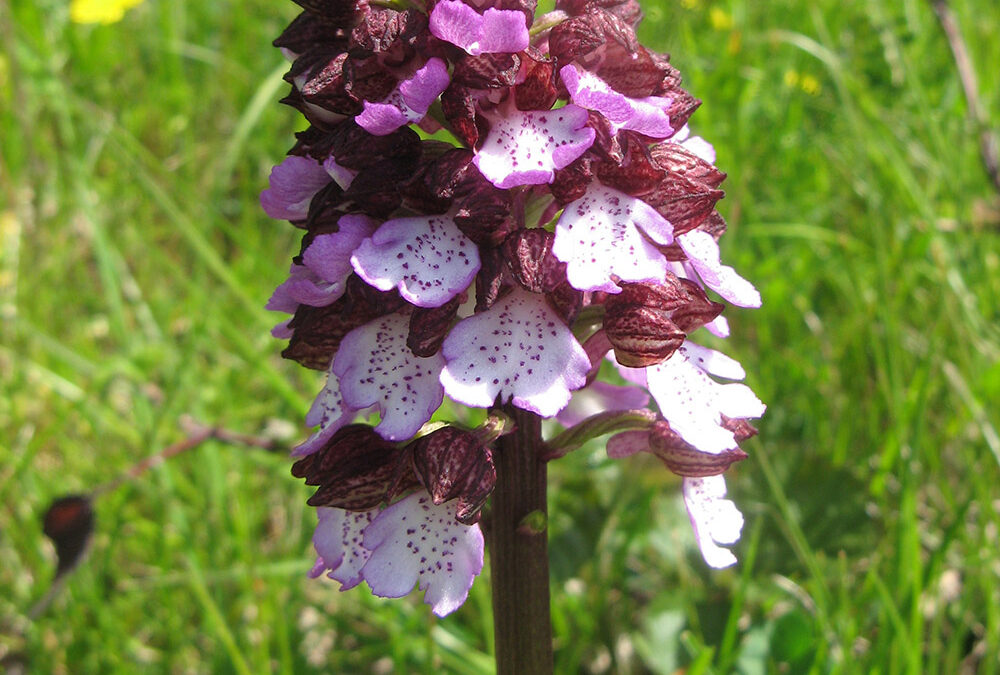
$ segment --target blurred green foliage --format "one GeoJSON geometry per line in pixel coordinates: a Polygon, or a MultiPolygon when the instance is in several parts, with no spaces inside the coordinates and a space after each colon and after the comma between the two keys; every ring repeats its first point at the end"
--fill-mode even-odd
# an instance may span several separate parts
{"type": "MultiPolygon", "coordinates": [[[[1000,397],[1000,204],[985,175],[949,48],[927,1],[681,0],[645,3],[644,41],[672,54],[691,91],[706,102],[691,126],[716,145],[726,181],[724,254],[765,296],[763,310],[730,314],[734,335],[724,349],[746,365],[749,383],[770,406],[748,460],[731,472],[730,493],[748,517],[737,568],[714,573],[699,558],[673,478],[649,459],[611,463],[599,447],[588,447],[554,464],[550,497],[553,606],[559,673],[988,673],[1000,670],[1000,442],[996,404],[1000,397]]],[[[466,606],[446,620],[435,620],[418,596],[390,603],[306,578],[314,516],[284,456],[209,443],[100,499],[93,552],[48,611],[33,622],[25,614],[50,580],[55,555],[40,531],[39,515],[56,494],[90,489],[181,436],[180,415],[245,431],[285,426],[296,434],[321,376],[280,359],[263,304],[299,245],[292,227],[265,219],[255,199],[302,122],[293,110],[277,105],[285,63],[269,44],[296,12],[292,2],[150,0],[108,27],[71,24],[66,2],[0,0],[0,660],[38,673],[181,672],[491,672],[488,577],[478,581],[466,606]]],[[[1000,15],[993,0],[955,0],[953,6],[979,76],[979,92],[994,127],[1000,127],[1000,15]]]]}

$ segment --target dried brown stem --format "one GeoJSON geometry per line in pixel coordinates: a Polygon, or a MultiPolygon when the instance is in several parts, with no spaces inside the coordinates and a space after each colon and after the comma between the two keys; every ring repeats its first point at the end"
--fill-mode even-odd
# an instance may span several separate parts
{"type": "Polygon", "coordinates": [[[979,95],[976,73],[965,42],[959,29],[955,16],[946,0],[930,0],[951,49],[971,118],[976,127],[979,138],[980,152],[985,169],[995,189],[1000,193],[1000,158],[998,158],[998,137],[990,127],[979,95]]]}

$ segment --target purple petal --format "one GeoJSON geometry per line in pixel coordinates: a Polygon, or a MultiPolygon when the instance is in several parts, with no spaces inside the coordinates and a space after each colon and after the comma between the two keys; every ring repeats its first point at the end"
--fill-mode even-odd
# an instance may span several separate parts
{"type": "Polygon", "coordinates": [[[320,278],[328,282],[339,284],[342,293],[346,280],[352,271],[351,256],[360,245],[377,227],[376,221],[363,215],[345,215],[338,220],[339,232],[317,235],[302,256],[303,263],[320,278]]]}
{"type": "Polygon", "coordinates": [[[309,205],[314,195],[329,183],[331,178],[322,165],[309,157],[290,156],[273,168],[269,177],[269,188],[264,190],[260,196],[261,205],[266,214],[272,218],[296,221],[307,218],[309,205]]]}
{"type": "Polygon", "coordinates": [[[305,418],[306,425],[321,427],[305,441],[294,448],[290,454],[294,457],[309,455],[319,450],[333,434],[345,425],[353,421],[359,411],[345,404],[340,392],[338,379],[333,373],[329,373],[324,387],[317,396],[305,418]]]}
{"type": "Polygon", "coordinates": [[[487,311],[467,318],[456,325],[444,341],[442,352],[447,363],[441,374],[441,382],[450,397],[464,404],[476,407],[489,407],[499,395],[502,402],[510,399],[514,405],[546,417],[554,416],[568,403],[571,391],[584,386],[590,363],[589,358],[570,330],[547,304],[544,296],[517,289],[498,301],[487,311]]]}
{"type": "Polygon", "coordinates": [[[738,447],[733,432],[722,426],[722,415],[732,418],[757,418],[764,413],[765,407],[749,388],[741,384],[722,385],[709,378],[704,370],[694,363],[686,343],[672,357],[663,362],[646,368],[648,386],[660,409],[672,428],[686,441],[701,451],[715,454],[738,447]]]}
{"type": "Polygon", "coordinates": [[[313,542],[319,558],[310,575],[313,579],[329,568],[329,577],[340,582],[342,592],[354,587],[363,579],[362,570],[371,554],[363,545],[363,533],[377,514],[377,509],[363,512],[350,512],[337,508],[322,507],[317,509],[319,522],[313,537],[313,542]]]}
{"type": "Polygon", "coordinates": [[[650,451],[649,440],[649,431],[644,431],[634,430],[619,433],[609,438],[606,446],[606,450],[609,458],[615,459],[622,458],[646,451],[650,451]]]}
{"type": "Polygon", "coordinates": [[[700,478],[684,478],[682,483],[684,500],[698,545],[707,564],[714,568],[723,568],[736,564],[737,560],[729,549],[721,548],[719,544],[730,545],[738,541],[745,519],[732,501],[723,499],[726,493],[725,479],[722,475],[700,478]]]}
{"type": "Polygon", "coordinates": [[[732,267],[721,265],[718,245],[711,235],[700,230],[692,230],[678,237],[677,240],[692,265],[705,285],[714,290],[725,299],[738,306],[755,308],[761,306],[761,295],[750,282],[738,275],[732,267]]]}
{"type": "Polygon", "coordinates": [[[340,391],[346,404],[357,409],[375,405],[383,418],[374,429],[386,440],[404,440],[412,437],[440,405],[443,399],[443,391],[438,379],[445,360],[440,354],[425,358],[414,356],[406,345],[409,323],[409,315],[396,313],[378,318],[348,333],[341,343],[331,369],[340,379],[340,391]]]}
{"type": "Polygon", "coordinates": [[[551,183],[557,170],[565,167],[579,157],[594,143],[595,131],[586,125],[588,114],[584,108],[570,104],[562,108],[548,111],[520,111],[508,105],[503,117],[490,117],[491,126],[485,142],[477,153],[473,161],[482,174],[498,188],[507,189],[517,186],[551,183]]]}
{"type": "Polygon", "coordinates": [[[481,15],[468,5],[458,0],[444,0],[436,5],[430,16],[429,26],[432,34],[436,37],[456,45],[472,55],[487,53],[515,53],[525,49],[529,43],[529,36],[524,13],[516,10],[499,10],[491,7],[481,15]]]}
{"type": "Polygon", "coordinates": [[[267,310],[294,313],[300,304],[304,304],[316,307],[323,307],[333,303],[343,294],[343,284],[328,284],[305,266],[292,264],[289,278],[275,289],[265,307],[267,310]]]}
{"type": "Polygon", "coordinates": [[[460,231],[451,218],[445,215],[436,215],[395,219],[386,222],[369,238],[360,245],[351,260],[355,271],[369,284],[385,292],[397,286],[402,297],[418,307],[439,307],[468,287],[481,266],[477,247],[460,231]]]}
{"type": "Polygon", "coordinates": [[[649,396],[642,390],[634,386],[623,386],[610,384],[596,379],[589,386],[575,392],[572,396],[569,403],[556,417],[557,421],[565,427],[573,426],[593,415],[601,412],[645,408],[649,402],[649,396]]]}
{"type": "Polygon", "coordinates": [[[456,500],[435,506],[427,492],[417,492],[383,510],[364,531],[364,545],[372,553],[362,572],[373,593],[381,597],[401,597],[407,595],[416,583],[425,591],[425,602],[431,606],[434,613],[442,617],[452,612],[463,604],[474,579],[483,568],[484,540],[478,525],[469,526],[458,523],[455,518],[456,500]]]}
{"type": "Polygon", "coordinates": [[[442,59],[432,58],[408,80],[403,80],[388,97],[379,103],[364,101],[364,111],[355,117],[356,123],[373,135],[384,136],[411,122],[417,122],[425,116],[430,105],[447,87],[449,80],[447,68],[442,59]]]}
{"type": "Polygon", "coordinates": [[[359,215],[346,215],[339,219],[339,232],[317,235],[302,256],[304,265],[292,264],[290,272],[290,277],[275,290],[266,306],[267,310],[294,313],[300,304],[318,307],[330,305],[342,296],[346,287],[346,282],[352,271],[350,257],[359,244],[375,230],[376,222],[367,217],[359,215]]]}
{"type": "Polygon", "coordinates": [[[560,76],[567,88],[573,103],[601,113],[611,124],[614,131],[629,129],[653,138],[667,138],[673,134],[674,130],[670,123],[668,112],[671,103],[670,99],[653,96],[635,99],[627,97],[613,90],[601,79],[589,71],[579,71],[575,65],[568,65],[560,69],[560,76]]]}
{"type": "Polygon", "coordinates": [[[672,226],[650,206],[640,199],[628,195],[593,181],[583,197],[566,205],[557,224],[553,252],[558,259],[567,263],[567,277],[571,285],[579,290],[617,293],[621,290],[611,278],[615,275],[623,281],[662,281],[667,271],[667,261],[661,252],[642,235],[643,231],[655,242],[666,245],[673,241],[672,226]]]}
{"type": "Polygon", "coordinates": [[[424,66],[415,72],[413,76],[400,84],[399,90],[407,107],[411,111],[419,114],[421,118],[426,114],[431,105],[449,85],[450,80],[447,67],[444,61],[433,56],[424,66]]]}

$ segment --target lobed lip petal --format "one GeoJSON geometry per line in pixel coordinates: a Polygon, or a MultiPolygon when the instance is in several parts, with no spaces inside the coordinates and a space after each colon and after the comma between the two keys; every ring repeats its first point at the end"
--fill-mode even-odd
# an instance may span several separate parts
{"type": "Polygon", "coordinates": [[[431,33],[438,38],[456,45],[472,55],[487,53],[515,53],[526,49],[529,44],[529,36],[524,13],[516,10],[500,10],[490,7],[482,15],[460,0],[444,0],[436,5],[430,16],[429,25],[431,33]]]}
{"type": "Polygon", "coordinates": [[[509,400],[516,406],[546,417],[554,416],[568,403],[571,391],[584,386],[590,365],[589,358],[570,330],[547,304],[544,296],[517,289],[495,302],[490,309],[459,322],[444,341],[442,352],[447,363],[441,374],[441,382],[450,397],[464,404],[476,407],[490,407],[499,395],[502,402],[509,400]]]}
{"type": "Polygon", "coordinates": [[[710,234],[699,230],[693,230],[681,235],[676,238],[692,266],[706,286],[714,290],[725,299],[737,306],[755,308],[760,307],[762,303],[760,294],[752,284],[735,272],[734,268],[721,265],[718,245],[710,234]]]}
{"type": "Polygon", "coordinates": [[[364,547],[371,552],[361,572],[375,595],[394,598],[407,595],[416,583],[425,593],[425,600],[435,614],[442,617],[452,612],[463,604],[474,579],[483,568],[484,538],[478,525],[464,525],[456,521],[455,500],[436,506],[427,493],[421,490],[386,508],[364,530],[364,547]]]}
{"type": "Polygon", "coordinates": [[[303,220],[307,217],[310,202],[317,192],[331,182],[331,177],[321,164],[310,158],[298,156],[290,156],[273,168],[269,177],[269,188],[261,192],[260,199],[262,208],[271,218],[295,221],[303,220]]]}
{"type": "Polygon", "coordinates": [[[372,134],[378,136],[388,135],[404,125],[423,119],[432,103],[448,87],[449,79],[447,67],[441,59],[434,57],[408,79],[402,81],[390,95],[381,102],[364,101],[364,111],[355,117],[355,122],[372,134]]]}
{"type": "Polygon", "coordinates": [[[332,365],[332,372],[339,377],[341,395],[346,404],[357,409],[375,405],[383,418],[374,429],[386,440],[404,440],[412,437],[440,405],[443,399],[443,391],[438,379],[445,362],[440,354],[424,358],[413,355],[406,345],[409,316],[403,313],[395,313],[380,317],[353,330],[343,338],[332,365]]]}
{"type": "Polygon", "coordinates": [[[664,256],[642,233],[657,243],[668,244],[673,241],[672,226],[651,207],[640,199],[628,195],[593,181],[584,195],[566,206],[557,224],[553,252],[558,259],[567,263],[567,275],[570,285],[580,290],[619,293],[620,289],[612,277],[625,281],[662,281],[666,275],[667,262],[664,256]]]}
{"type": "Polygon", "coordinates": [[[502,116],[491,116],[489,134],[473,160],[480,172],[498,188],[507,189],[521,185],[547,184],[553,181],[556,170],[564,168],[583,154],[594,143],[595,131],[587,126],[588,114],[584,108],[571,104],[561,108],[547,111],[519,111],[509,105],[502,116]]]}
{"type": "Polygon", "coordinates": [[[401,296],[409,302],[419,307],[440,307],[469,286],[480,267],[478,248],[459,229],[451,218],[445,215],[437,215],[394,219],[386,222],[358,247],[351,259],[354,269],[367,283],[383,291],[398,288],[401,296]]]}
{"type": "Polygon", "coordinates": [[[313,536],[313,543],[319,557],[310,575],[313,579],[325,571],[330,570],[327,576],[341,583],[341,591],[346,591],[358,585],[363,579],[362,569],[372,554],[362,544],[364,530],[371,523],[378,511],[377,509],[359,512],[351,512],[337,508],[321,507],[317,509],[319,522],[313,536]]]}
{"type": "Polygon", "coordinates": [[[585,108],[599,112],[609,121],[616,132],[621,129],[632,130],[653,138],[667,138],[674,134],[674,129],[671,125],[668,112],[671,103],[670,99],[656,96],[637,98],[630,98],[613,90],[606,82],[594,74],[571,64],[560,69],[560,76],[570,95],[572,102],[585,108]]]}
{"type": "Polygon", "coordinates": [[[683,478],[682,485],[684,500],[698,545],[707,564],[714,568],[725,568],[738,562],[734,554],[718,544],[730,545],[738,541],[745,519],[732,501],[723,499],[726,493],[725,481],[722,475],[698,478],[683,478]]]}
{"type": "MultiPolygon", "coordinates": [[[[691,354],[696,352],[695,359],[703,352],[687,350],[686,343],[671,358],[646,369],[648,386],[664,417],[683,439],[699,450],[715,454],[738,447],[733,432],[722,426],[722,415],[733,418],[757,418],[764,413],[765,407],[749,388],[741,384],[722,385],[712,380],[694,361],[691,354]]],[[[723,367],[726,372],[735,372],[731,364],[723,367]]]]}

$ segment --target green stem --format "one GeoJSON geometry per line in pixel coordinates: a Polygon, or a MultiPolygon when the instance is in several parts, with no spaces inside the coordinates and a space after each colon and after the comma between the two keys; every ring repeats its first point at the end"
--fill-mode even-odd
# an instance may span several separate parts
{"type": "Polygon", "coordinates": [[[497,675],[550,675],[553,670],[552,636],[550,615],[546,515],[546,461],[544,457],[540,418],[532,413],[510,407],[505,410],[517,425],[514,432],[498,438],[494,455],[497,480],[492,496],[488,530],[492,587],[497,675]]]}

